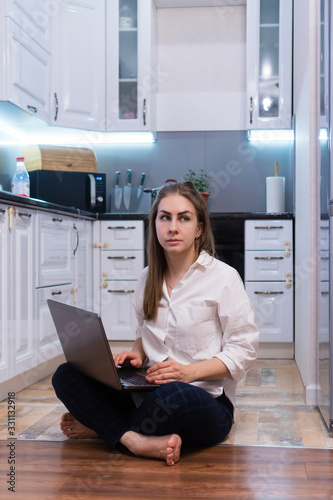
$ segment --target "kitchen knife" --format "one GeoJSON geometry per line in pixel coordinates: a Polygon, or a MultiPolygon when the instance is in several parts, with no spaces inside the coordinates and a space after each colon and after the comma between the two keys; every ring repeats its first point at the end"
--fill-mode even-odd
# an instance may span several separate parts
{"type": "Polygon", "coordinates": [[[141,177],[140,184],[137,190],[137,198],[139,199],[141,195],[143,190],[143,186],[145,178],[145,173],[143,173],[145,172],[141,173],[141,177]]]}
{"type": "Polygon", "coordinates": [[[127,172],[127,183],[125,187],[124,185],[124,202],[126,210],[129,210],[131,194],[131,183],[132,173],[131,169],[128,169],[127,172]]]}
{"type": "Polygon", "coordinates": [[[120,187],[119,188],[120,171],[116,171],[115,174],[115,181],[114,196],[114,200],[115,208],[118,210],[120,208],[122,196],[122,191],[120,187]]]}

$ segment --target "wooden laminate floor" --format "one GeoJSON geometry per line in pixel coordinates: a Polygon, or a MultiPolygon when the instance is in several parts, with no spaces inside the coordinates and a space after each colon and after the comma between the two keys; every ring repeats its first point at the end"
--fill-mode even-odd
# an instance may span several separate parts
{"type": "Polygon", "coordinates": [[[325,449],[267,447],[222,445],[202,450],[184,450],[180,462],[171,468],[161,461],[137,458],[130,455],[110,453],[102,443],[90,442],[60,442],[16,441],[16,474],[13,480],[15,492],[9,491],[5,482],[8,469],[7,458],[8,452],[3,446],[0,450],[0,475],[1,499],[39,500],[128,499],[142,498],[147,499],[190,499],[285,500],[301,499],[306,500],[333,499],[333,450],[325,449]]]}

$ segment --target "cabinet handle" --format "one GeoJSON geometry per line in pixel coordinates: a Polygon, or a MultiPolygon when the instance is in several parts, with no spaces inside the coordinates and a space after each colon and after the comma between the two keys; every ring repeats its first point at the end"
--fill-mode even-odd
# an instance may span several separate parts
{"type": "Polygon", "coordinates": [[[123,294],[134,293],[134,290],[108,290],[108,293],[119,293],[123,294]]]}
{"type": "Polygon", "coordinates": [[[33,106],[29,105],[27,105],[28,110],[36,114],[37,112],[37,108],[33,106]]]}
{"type": "Polygon", "coordinates": [[[55,99],[55,114],[54,121],[57,121],[59,107],[58,96],[57,98],[57,94],[55,91],[54,95],[55,99]]]}
{"type": "Polygon", "coordinates": [[[107,259],[114,260],[132,260],[137,258],[134,256],[108,256],[107,259]]]}
{"type": "Polygon", "coordinates": [[[146,126],[146,99],[143,99],[143,125],[146,126]]]}
{"type": "Polygon", "coordinates": [[[254,123],[253,122],[253,99],[254,98],[250,97],[250,109],[249,107],[250,115],[250,124],[254,123]]]}
{"type": "Polygon", "coordinates": [[[30,213],[24,213],[20,212],[17,214],[21,217],[24,217],[31,218],[32,214],[30,213]]]}
{"type": "Polygon", "coordinates": [[[112,230],[129,230],[136,229],[136,226],[110,226],[108,227],[107,228],[107,229],[112,230]]]}
{"type": "Polygon", "coordinates": [[[329,260],[329,259],[328,255],[327,257],[321,257],[321,260],[329,260]]]}
{"type": "Polygon", "coordinates": [[[60,223],[64,220],[61,218],[52,218],[52,221],[55,222],[60,222],[60,223]]]}
{"type": "Polygon", "coordinates": [[[285,258],[283,257],[255,257],[255,260],[282,260],[285,258]]]}
{"type": "Polygon", "coordinates": [[[329,229],[329,226],[320,226],[320,229],[327,230],[329,229]]]}
{"type": "Polygon", "coordinates": [[[79,246],[79,232],[74,222],[73,227],[76,232],[77,239],[76,246],[73,252],[74,257],[76,253],[79,246]]]}
{"type": "Polygon", "coordinates": [[[263,295],[273,295],[284,294],[284,292],[282,291],[273,292],[269,291],[265,292],[256,291],[253,293],[263,295]]]}
{"type": "Polygon", "coordinates": [[[52,292],[51,294],[52,296],[56,295],[60,295],[63,293],[60,291],[56,292],[52,292]]]}
{"type": "Polygon", "coordinates": [[[6,211],[5,209],[1,208],[0,211],[0,213],[4,214],[6,211]]]}
{"type": "Polygon", "coordinates": [[[329,292],[327,291],[322,291],[321,294],[324,295],[329,295],[329,292]]]}
{"type": "Polygon", "coordinates": [[[263,229],[267,230],[274,229],[282,229],[285,227],[283,226],[255,226],[255,229],[263,229]]]}

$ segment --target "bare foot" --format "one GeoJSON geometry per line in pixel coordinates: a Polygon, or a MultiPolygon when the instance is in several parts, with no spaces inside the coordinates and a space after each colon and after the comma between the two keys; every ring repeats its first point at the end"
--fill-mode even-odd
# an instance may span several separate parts
{"type": "Polygon", "coordinates": [[[129,431],[124,434],[120,440],[120,442],[136,455],[155,458],[161,458],[166,460],[167,465],[173,465],[179,461],[182,441],[178,434],[173,434],[165,436],[147,436],[131,431],[129,431]]]}
{"type": "Polygon", "coordinates": [[[77,420],[68,412],[63,414],[61,418],[60,427],[63,433],[69,438],[94,438],[98,437],[97,433],[91,429],[87,427],[82,424],[77,420]]]}

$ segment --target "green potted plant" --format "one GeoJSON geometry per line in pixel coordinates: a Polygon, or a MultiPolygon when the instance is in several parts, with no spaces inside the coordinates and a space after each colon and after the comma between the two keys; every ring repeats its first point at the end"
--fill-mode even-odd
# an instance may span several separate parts
{"type": "Polygon", "coordinates": [[[193,170],[189,169],[187,173],[181,177],[184,182],[192,182],[193,186],[201,193],[207,204],[209,195],[210,195],[209,190],[210,183],[211,179],[210,176],[205,173],[201,168],[198,173],[194,172],[193,170]]]}

